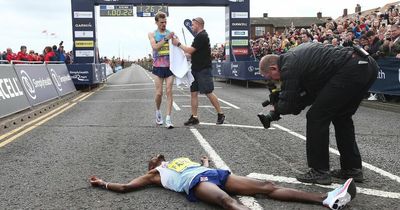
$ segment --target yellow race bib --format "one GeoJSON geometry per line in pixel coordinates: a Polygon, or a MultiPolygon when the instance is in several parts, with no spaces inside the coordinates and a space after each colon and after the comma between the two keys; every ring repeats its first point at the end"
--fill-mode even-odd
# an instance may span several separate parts
{"type": "Polygon", "coordinates": [[[158,55],[161,56],[165,56],[169,55],[169,43],[167,42],[168,43],[164,43],[158,52],[158,55]]]}
{"type": "Polygon", "coordinates": [[[179,173],[185,170],[186,168],[196,166],[201,166],[200,164],[192,161],[188,158],[181,157],[181,158],[174,159],[174,160],[170,162],[167,166],[167,168],[175,171],[179,173]]]}

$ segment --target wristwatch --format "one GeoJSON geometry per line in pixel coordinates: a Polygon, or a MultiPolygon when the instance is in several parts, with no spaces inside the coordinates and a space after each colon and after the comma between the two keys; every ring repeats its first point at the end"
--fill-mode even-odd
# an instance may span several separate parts
{"type": "Polygon", "coordinates": [[[177,47],[180,47],[181,45],[180,41],[177,45],[177,47]]]}
{"type": "Polygon", "coordinates": [[[170,40],[167,38],[165,36],[163,40],[166,42],[168,42],[170,40]]]}

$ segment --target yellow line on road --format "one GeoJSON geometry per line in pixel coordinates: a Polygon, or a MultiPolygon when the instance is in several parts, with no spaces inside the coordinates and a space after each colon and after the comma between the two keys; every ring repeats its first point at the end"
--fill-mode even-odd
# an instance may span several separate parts
{"type": "Polygon", "coordinates": [[[0,143],[0,148],[3,147],[23,135],[37,127],[43,124],[53,118],[57,116],[67,110],[76,105],[76,103],[73,103],[53,115],[41,121],[34,125],[33,125],[19,133],[8,139],[7,140],[0,143]]]}
{"type": "Polygon", "coordinates": [[[69,104],[64,104],[59,107],[44,115],[36,119],[31,121],[31,122],[25,124],[20,127],[13,130],[0,136],[0,140],[1,140],[21,130],[26,127],[31,125],[43,119],[44,118],[49,117],[47,116],[51,115],[56,112],[68,105],[69,104]]]}
{"type": "MultiPolygon", "coordinates": [[[[71,108],[77,104],[76,102],[70,102],[65,104],[64,104],[48,113],[26,124],[7,133],[0,136],[0,140],[2,140],[14,134],[17,134],[10,138],[0,143],[0,148],[3,147],[16,139],[30,131],[46,122],[62,113],[71,108]],[[24,130],[22,129],[27,128],[24,130]]],[[[96,92],[92,92],[90,93],[85,93],[78,97],[73,100],[74,101],[78,100],[82,101],[94,94],[96,92]]],[[[99,90],[102,89],[101,87],[99,90]]]]}

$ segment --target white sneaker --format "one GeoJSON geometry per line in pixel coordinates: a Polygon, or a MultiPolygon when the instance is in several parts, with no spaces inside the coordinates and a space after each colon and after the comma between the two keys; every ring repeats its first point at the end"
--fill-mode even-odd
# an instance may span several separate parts
{"type": "Polygon", "coordinates": [[[372,101],[376,101],[377,99],[377,98],[376,94],[372,94],[372,92],[367,100],[372,101]]]}
{"type": "Polygon", "coordinates": [[[165,122],[166,120],[166,128],[170,129],[174,128],[174,124],[173,126],[171,119],[169,115],[167,115],[166,118],[165,122]]]}
{"type": "Polygon", "coordinates": [[[323,205],[331,209],[336,210],[342,209],[345,205],[355,198],[356,194],[356,187],[354,182],[352,178],[350,178],[341,186],[330,192],[328,192],[328,194],[327,198],[323,201],[323,205]]]}
{"type": "Polygon", "coordinates": [[[156,111],[156,124],[158,125],[162,125],[163,124],[163,120],[162,115],[160,111],[156,111]]]}

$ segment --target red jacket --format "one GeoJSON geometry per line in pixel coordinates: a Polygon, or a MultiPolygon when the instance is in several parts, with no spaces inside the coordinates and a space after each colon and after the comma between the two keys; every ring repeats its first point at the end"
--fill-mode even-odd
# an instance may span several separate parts
{"type": "Polygon", "coordinates": [[[53,51],[46,53],[46,54],[44,58],[44,61],[52,61],[52,57],[56,56],[54,52],[53,51]]]}
{"type": "Polygon", "coordinates": [[[13,53],[7,53],[6,58],[10,63],[12,61],[10,60],[15,60],[16,59],[16,55],[13,53]]]}
{"type": "Polygon", "coordinates": [[[27,61],[29,61],[29,58],[28,54],[25,53],[21,51],[19,52],[18,53],[16,57],[16,60],[27,61]]]}

